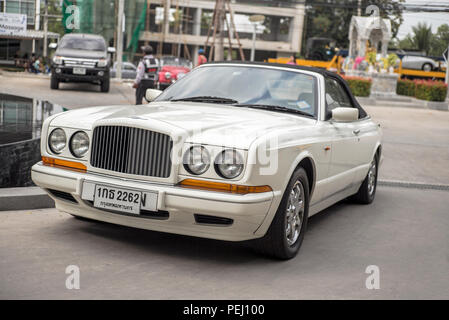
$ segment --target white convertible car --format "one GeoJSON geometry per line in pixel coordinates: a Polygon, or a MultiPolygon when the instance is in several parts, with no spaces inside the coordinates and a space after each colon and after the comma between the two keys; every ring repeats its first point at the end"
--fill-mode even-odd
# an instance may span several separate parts
{"type": "Polygon", "coordinates": [[[57,114],[47,119],[43,125],[41,147],[42,161],[32,167],[32,180],[54,199],[57,208],[74,216],[145,229],[200,237],[234,241],[252,240],[265,253],[283,259],[293,258],[301,246],[309,217],[339,201],[348,197],[360,203],[370,204],[375,196],[378,170],[381,157],[381,130],[356,101],[345,82],[338,75],[323,70],[276,64],[223,62],[202,65],[164,91],[148,90],[146,98],[151,103],[141,106],[132,105],[85,108],[57,114]]]}

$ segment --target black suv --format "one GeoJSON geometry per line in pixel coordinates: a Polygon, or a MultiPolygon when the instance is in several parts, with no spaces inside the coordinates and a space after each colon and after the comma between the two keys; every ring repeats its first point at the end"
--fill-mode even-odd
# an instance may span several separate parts
{"type": "Polygon", "coordinates": [[[62,38],[53,57],[51,67],[51,89],[59,89],[59,82],[87,82],[101,84],[101,92],[108,92],[110,85],[110,62],[108,56],[108,50],[103,36],[88,34],[65,34],[62,38]]]}

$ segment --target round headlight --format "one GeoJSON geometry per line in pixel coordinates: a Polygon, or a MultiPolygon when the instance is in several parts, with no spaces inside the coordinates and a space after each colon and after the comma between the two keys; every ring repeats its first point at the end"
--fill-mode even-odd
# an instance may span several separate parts
{"type": "Polygon", "coordinates": [[[70,150],[72,154],[76,157],[80,158],[84,156],[87,152],[89,148],[89,139],[88,135],[84,132],[83,131],[79,131],[74,134],[73,135],[70,140],[70,150]]]}
{"type": "Polygon", "coordinates": [[[97,63],[97,66],[100,67],[106,67],[108,63],[108,60],[104,59],[100,59],[97,63]]]}
{"type": "Polygon", "coordinates": [[[235,150],[231,149],[227,149],[220,153],[217,157],[215,161],[215,169],[219,175],[225,178],[232,179],[238,176],[242,173],[244,165],[243,162],[243,158],[240,153],[235,150]]]}
{"type": "Polygon", "coordinates": [[[172,76],[170,72],[166,72],[165,74],[165,78],[168,79],[170,79],[172,76]]]}
{"type": "Polygon", "coordinates": [[[52,131],[49,137],[48,143],[49,143],[50,150],[54,153],[59,154],[66,146],[66,136],[64,130],[60,128],[57,128],[52,131]]]}
{"type": "Polygon", "coordinates": [[[202,174],[208,170],[210,166],[210,157],[208,151],[204,147],[200,146],[194,146],[189,148],[184,155],[183,163],[186,170],[192,174],[198,175],[202,174]]]}
{"type": "Polygon", "coordinates": [[[53,62],[58,65],[62,64],[63,62],[63,60],[61,56],[54,56],[53,58],[53,62]]]}

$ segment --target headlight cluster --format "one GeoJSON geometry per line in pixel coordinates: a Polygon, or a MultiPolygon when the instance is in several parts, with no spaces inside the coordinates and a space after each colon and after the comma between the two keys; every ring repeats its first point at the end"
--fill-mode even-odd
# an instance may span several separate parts
{"type": "Polygon", "coordinates": [[[106,59],[101,59],[97,62],[97,66],[100,67],[106,67],[108,63],[108,60],[106,59]]]}
{"type": "MultiPolygon", "coordinates": [[[[69,149],[72,155],[78,158],[82,157],[86,154],[89,149],[89,138],[87,134],[83,131],[77,131],[71,136],[69,144],[69,149]]],[[[48,144],[51,151],[56,154],[60,154],[64,150],[67,145],[67,138],[65,133],[63,129],[57,128],[52,131],[49,136],[48,140],[48,144]]]]}
{"type": "Polygon", "coordinates": [[[63,60],[61,56],[54,56],[53,58],[53,62],[58,65],[62,64],[63,62],[63,60]]]}
{"type": "MultiPolygon", "coordinates": [[[[244,165],[243,157],[237,150],[231,149],[226,149],[217,156],[214,162],[214,168],[217,174],[223,178],[232,179],[238,177],[243,171],[244,165]]],[[[209,169],[211,161],[209,153],[203,146],[192,146],[184,153],[183,161],[185,169],[190,173],[196,175],[200,175],[204,173],[209,169]]]]}

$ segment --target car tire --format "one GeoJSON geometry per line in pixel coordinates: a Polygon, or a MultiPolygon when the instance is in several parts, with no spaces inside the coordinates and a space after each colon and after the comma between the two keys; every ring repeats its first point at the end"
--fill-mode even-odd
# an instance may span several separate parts
{"type": "Polygon", "coordinates": [[[101,82],[101,92],[107,93],[108,91],[109,93],[110,87],[110,80],[109,78],[101,82]]]}
{"type": "Polygon", "coordinates": [[[56,77],[52,75],[51,77],[51,81],[50,85],[51,89],[57,90],[59,87],[59,81],[60,80],[56,79],[56,77]]]}
{"type": "Polygon", "coordinates": [[[271,257],[284,260],[290,259],[296,256],[301,246],[307,226],[309,203],[309,182],[305,170],[301,167],[296,169],[291,178],[276,213],[266,234],[263,238],[256,240],[254,248],[260,252],[271,257]],[[301,209],[296,214],[295,205],[299,205],[301,209]],[[300,201],[296,201],[295,193],[299,197],[300,201]],[[292,224],[294,225],[295,232],[292,233],[293,229],[292,224]]]}
{"type": "Polygon", "coordinates": [[[375,195],[377,187],[378,167],[378,156],[376,155],[373,159],[370,165],[368,173],[359,189],[357,193],[353,195],[350,199],[351,200],[357,203],[364,204],[369,204],[373,202],[375,195]]]}
{"type": "Polygon", "coordinates": [[[432,71],[433,69],[433,68],[432,64],[428,63],[424,63],[422,66],[422,70],[425,71],[432,71]]]}

